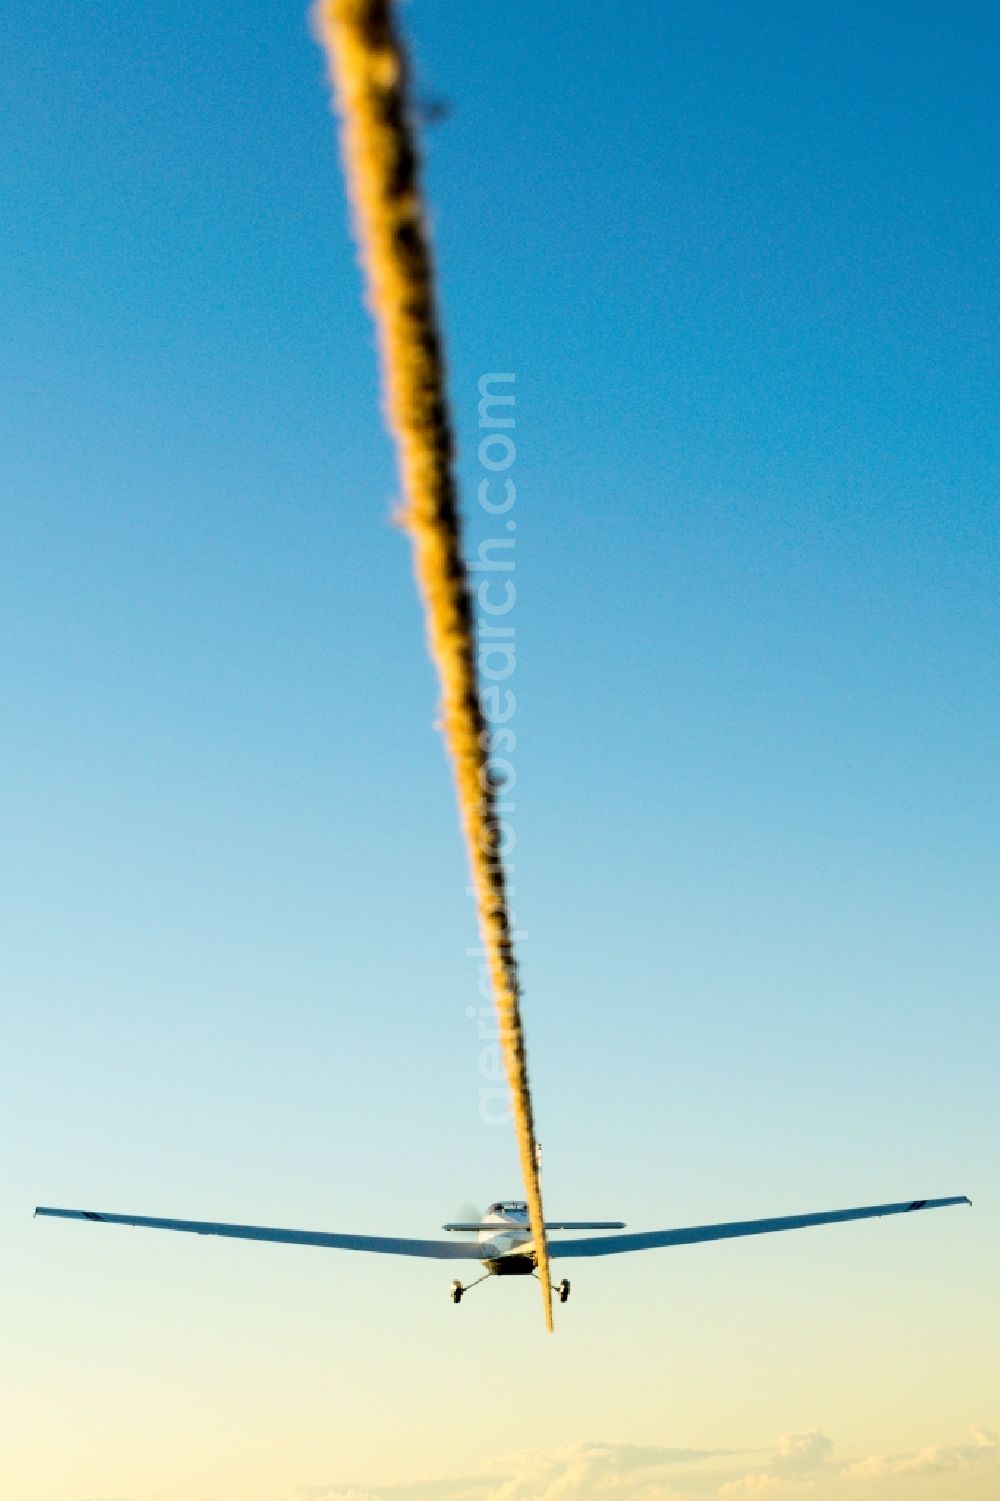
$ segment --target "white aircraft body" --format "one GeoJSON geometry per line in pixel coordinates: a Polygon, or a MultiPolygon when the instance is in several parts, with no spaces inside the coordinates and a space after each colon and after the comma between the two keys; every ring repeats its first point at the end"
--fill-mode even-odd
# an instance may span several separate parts
{"type": "MultiPolygon", "coordinates": [[[[528,1207],[522,1200],[493,1202],[483,1220],[445,1224],[443,1230],[475,1238],[423,1240],[161,1218],[38,1206],[36,1215],[260,1241],[456,1261],[477,1261],[483,1266],[482,1274],[469,1285],[455,1279],[451,1286],[451,1300],[457,1304],[468,1289],[490,1276],[536,1275],[537,1254],[528,1225],[528,1207]]],[[[549,1239],[548,1232],[620,1232],[626,1228],[622,1222],[582,1221],[545,1222],[549,1258],[590,1258],[887,1216],[970,1203],[965,1195],[772,1218],[632,1233],[616,1233],[549,1239]]],[[[565,1303],[571,1287],[565,1279],[553,1289],[565,1303]]]]}

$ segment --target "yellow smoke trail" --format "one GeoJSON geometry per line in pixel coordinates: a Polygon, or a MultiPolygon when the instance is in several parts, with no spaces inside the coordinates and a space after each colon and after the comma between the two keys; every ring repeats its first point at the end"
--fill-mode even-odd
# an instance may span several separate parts
{"type": "Polygon", "coordinates": [[[500,840],[500,822],[489,777],[484,721],[480,710],[471,601],[460,545],[460,524],[453,468],[453,440],[445,387],[444,361],[435,307],[432,264],[421,204],[416,146],[409,121],[405,56],[394,26],[390,0],[321,0],[317,17],[330,62],[342,124],[342,148],[371,309],[378,329],[388,420],[396,442],[405,501],[404,522],[412,538],[416,576],[423,597],[429,646],[441,684],[443,729],[454,769],[461,819],[471,863],[481,933],[489,964],[507,1075],[513,1098],[516,1130],[547,1328],[552,1329],[551,1287],[513,939],[500,840]]]}

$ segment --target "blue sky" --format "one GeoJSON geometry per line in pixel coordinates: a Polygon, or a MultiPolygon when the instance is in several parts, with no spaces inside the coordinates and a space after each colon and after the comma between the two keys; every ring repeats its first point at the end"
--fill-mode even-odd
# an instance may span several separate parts
{"type": "Polygon", "coordinates": [[[379,413],[374,344],[348,229],[323,60],[302,10],[181,3],[155,14],[117,3],[8,14],[2,296],[4,914],[4,1345],[11,1350],[12,1482],[23,1501],[91,1501],[98,1496],[271,1501],[312,1485],[317,1497],[487,1474],[507,1499],[668,1484],[627,1448],[768,1451],[690,1484],[690,1494],[813,1483],[852,1498],[932,1473],[915,1455],[951,1456],[956,1498],[990,1495],[997,1410],[995,1255],[997,465],[995,312],[996,8],[983,4],[748,4],[403,6],[419,94],[451,108],[423,137],[471,547],[491,532],[475,505],[478,379],[490,370],[517,374],[516,879],[530,1055],[552,1213],[622,1216],[637,1228],[967,1191],[975,1211],[643,1258],[586,1272],[529,1391],[523,1364],[541,1339],[537,1300],[519,1284],[486,1285],[455,1313],[431,1270],[269,1248],[193,1245],[29,1220],[34,1202],[417,1235],[518,1185],[512,1136],[479,1121],[473,913],[405,539],[390,523],[397,481],[379,413]],[[502,1412],[482,1400],[484,1379],[513,1393],[502,1412]]]}

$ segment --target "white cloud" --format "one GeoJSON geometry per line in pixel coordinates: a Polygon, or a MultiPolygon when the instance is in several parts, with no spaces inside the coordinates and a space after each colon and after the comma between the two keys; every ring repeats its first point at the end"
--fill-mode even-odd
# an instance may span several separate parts
{"type": "Polygon", "coordinates": [[[393,1484],[368,1490],[355,1484],[299,1488],[294,1494],[296,1501],[438,1501],[450,1496],[455,1501],[580,1501],[584,1498],[614,1496],[615,1501],[682,1501],[686,1491],[672,1488],[663,1476],[666,1470],[690,1475],[692,1467],[701,1468],[703,1461],[728,1460],[745,1451],[715,1450],[636,1445],[598,1441],[583,1441],[557,1449],[521,1452],[496,1463],[494,1474],[393,1484]]]}
{"type": "Polygon", "coordinates": [[[562,1501],[566,1498],[581,1498],[614,1493],[624,1501],[667,1500],[678,1493],[669,1488],[661,1476],[665,1468],[684,1466],[717,1456],[718,1452],[597,1442],[581,1442],[562,1449],[522,1454],[505,1463],[504,1468],[510,1472],[496,1488],[489,1491],[484,1501],[562,1501]]]}
{"type": "Polygon", "coordinates": [[[825,1465],[832,1455],[833,1441],[817,1429],[805,1432],[782,1435],[777,1441],[775,1457],[772,1462],[772,1470],[781,1474],[811,1472],[825,1465]]]}
{"type": "Polygon", "coordinates": [[[355,1483],[298,1490],[298,1501],[459,1501],[706,1501],[710,1496],[722,1501],[835,1501],[868,1501],[885,1488],[885,1496],[903,1499],[898,1479],[950,1472],[979,1474],[995,1465],[1000,1470],[1000,1440],[989,1429],[972,1426],[967,1443],[927,1445],[906,1454],[872,1454],[852,1461],[836,1456],[834,1441],[817,1429],[783,1434],[760,1456],[767,1461],[748,1471],[736,1463],[743,1451],[728,1449],[703,1450],[584,1441],[557,1449],[522,1452],[497,1463],[493,1473],[369,1487],[355,1483]]]}
{"type": "Polygon", "coordinates": [[[1000,1463],[1000,1447],[996,1435],[981,1427],[975,1426],[969,1429],[972,1440],[970,1444],[947,1446],[929,1445],[909,1454],[871,1455],[844,1468],[845,1476],[874,1479],[891,1476],[930,1474],[965,1470],[1000,1463]]]}
{"type": "Polygon", "coordinates": [[[720,1497],[727,1498],[759,1494],[765,1495],[791,1491],[801,1492],[809,1488],[810,1478],[818,1472],[825,1472],[833,1452],[833,1441],[818,1430],[780,1435],[774,1447],[774,1454],[768,1467],[724,1483],[717,1492],[720,1497]]]}

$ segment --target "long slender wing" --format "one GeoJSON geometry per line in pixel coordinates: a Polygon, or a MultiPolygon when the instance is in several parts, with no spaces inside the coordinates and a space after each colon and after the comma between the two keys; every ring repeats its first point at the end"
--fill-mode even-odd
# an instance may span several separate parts
{"type": "Polygon", "coordinates": [[[481,1259],[485,1252],[477,1242],[420,1240],[286,1229],[73,1210],[40,1206],[34,1211],[37,1216],[48,1216],[251,1240],[440,1259],[481,1259]]]}
{"type": "Polygon", "coordinates": [[[549,1248],[551,1257],[597,1257],[647,1249],[719,1240],[883,1216],[970,1203],[966,1196],[951,1197],[872,1206],[802,1215],[608,1236],[595,1239],[551,1240],[549,1248]]]}

